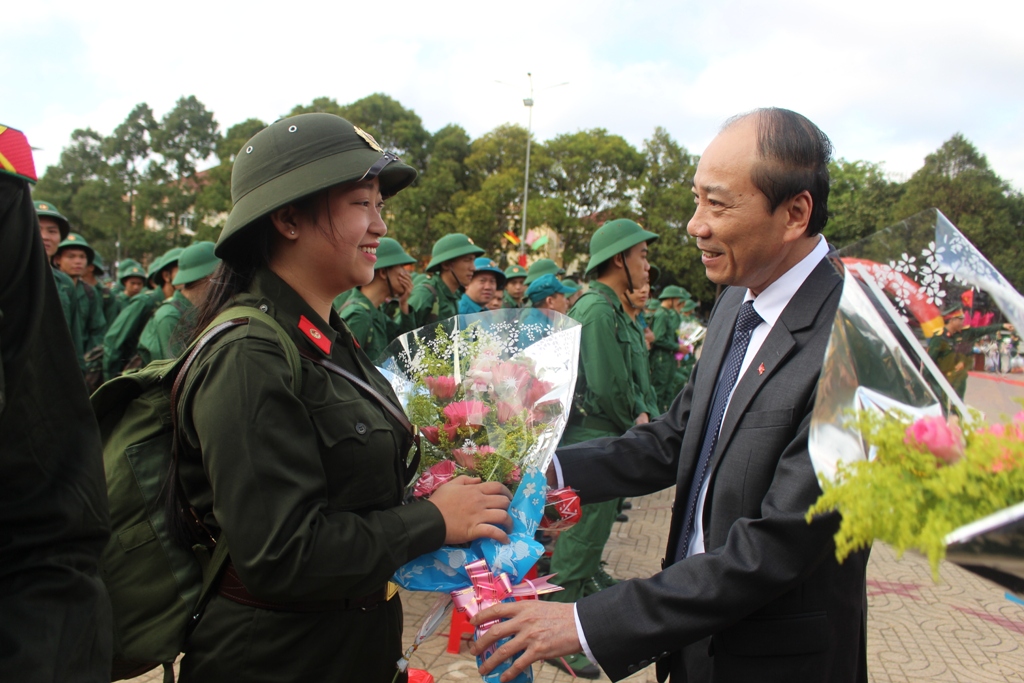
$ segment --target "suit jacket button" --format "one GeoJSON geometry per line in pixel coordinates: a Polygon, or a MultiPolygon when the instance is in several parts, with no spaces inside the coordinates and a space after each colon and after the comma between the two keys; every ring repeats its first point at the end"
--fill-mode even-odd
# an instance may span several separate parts
{"type": "Polygon", "coordinates": [[[627,666],[626,670],[628,674],[632,674],[637,672],[638,668],[636,665],[631,665],[627,666]]]}
{"type": "Polygon", "coordinates": [[[367,429],[366,425],[362,422],[358,422],[355,426],[355,430],[359,435],[363,435],[366,433],[367,429]]]}

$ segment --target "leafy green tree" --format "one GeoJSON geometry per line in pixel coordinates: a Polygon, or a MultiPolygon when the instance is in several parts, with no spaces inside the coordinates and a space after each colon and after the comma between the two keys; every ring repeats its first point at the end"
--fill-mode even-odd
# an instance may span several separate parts
{"type": "Polygon", "coordinates": [[[194,96],[180,98],[174,107],[162,119],[153,136],[153,149],[163,159],[161,164],[152,164],[149,181],[151,185],[147,194],[150,198],[149,215],[169,228],[164,240],[168,247],[185,241],[184,234],[197,225],[194,209],[204,180],[197,175],[197,166],[213,155],[221,138],[214,115],[194,96]]]}
{"type": "Polygon", "coordinates": [[[622,137],[608,133],[605,129],[598,128],[557,136],[543,146],[552,161],[546,169],[539,169],[538,175],[549,183],[544,195],[558,197],[564,206],[567,224],[558,228],[563,241],[563,258],[568,264],[579,256],[588,253],[590,236],[606,219],[621,217],[636,218],[637,214],[633,202],[646,159],[622,137]]]}
{"type": "Polygon", "coordinates": [[[903,192],[903,185],[888,178],[880,164],[864,161],[850,161],[841,158],[830,163],[830,190],[828,204],[830,216],[823,233],[832,245],[842,248],[860,240],[892,224],[904,216],[896,216],[896,206],[903,192]]]}
{"type": "Polygon", "coordinates": [[[471,150],[470,138],[464,129],[456,125],[448,125],[433,135],[427,145],[426,167],[412,186],[386,202],[386,218],[391,236],[402,242],[410,253],[425,265],[429,260],[433,243],[442,236],[455,230],[455,210],[466,194],[469,175],[465,161],[471,150]]]}
{"type": "Polygon", "coordinates": [[[659,287],[675,284],[683,286],[696,298],[709,304],[714,300],[715,286],[707,280],[696,243],[687,232],[687,225],[695,210],[692,188],[692,181],[698,159],[673,139],[663,127],[657,127],[652,137],[644,141],[645,168],[640,180],[639,200],[640,210],[640,222],[647,228],[659,234],[659,238],[650,249],[650,261],[662,270],[659,287]]]}
{"type": "Polygon", "coordinates": [[[226,218],[232,207],[231,186],[231,171],[235,157],[249,139],[268,125],[259,119],[250,118],[229,128],[223,137],[217,142],[216,151],[220,164],[200,173],[201,189],[196,199],[195,214],[198,220],[194,228],[196,239],[215,241],[226,218]]]}
{"type": "Polygon", "coordinates": [[[1024,285],[1024,265],[1018,255],[1024,231],[1020,218],[1020,196],[990,168],[986,156],[961,134],[957,133],[943,144],[937,151],[927,156],[924,165],[906,182],[903,194],[896,208],[896,216],[903,218],[935,206],[1019,289],[1024,285]]]}
{"type": "MultiPolygon", "coordinates": [[[[527,131],[522,126],[505,124],[473,141],[470,155],[464,161],[468,173],[467,192],[456,200],[455,229],[468,235],[491,256],[496,256],[508,246],[501,235],[507,230],[520,231],[527,131]]],[[[534,227],[546,222],[537,208],[541,206],[549,188],[548,170],[551,165],[551,159],[544,146],[531,143],[530,203],[527,212],[528,227],[534,227]]],[[[550,227],[560,231],[564,226],[549,223],[550,227]]]]}

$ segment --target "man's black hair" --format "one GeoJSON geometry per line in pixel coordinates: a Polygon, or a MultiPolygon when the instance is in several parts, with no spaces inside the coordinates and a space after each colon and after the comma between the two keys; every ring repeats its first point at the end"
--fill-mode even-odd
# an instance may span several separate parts
{"type": "Polygon", "coordinates": [[[817,126],[804,116],[790,110],[778,108],[763,108],[728,119],[722,130],[751,116],[756,119],[759,162],[752,170],[752,181],[768,199],[769,211],[773,213],[782,203],[804,191],[809,192],[813,205],[807,231],[808,236],[819,234],[826,225],[828,218],[827,201],[830,187],[828,166],[833,150],[831,141],[817,126]]]}

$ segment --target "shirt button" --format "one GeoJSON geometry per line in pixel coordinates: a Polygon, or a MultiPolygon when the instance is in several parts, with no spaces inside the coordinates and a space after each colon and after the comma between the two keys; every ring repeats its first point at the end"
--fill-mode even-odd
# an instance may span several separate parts
{"type": "Polygon", "coordinates": [[[358,434],[362,435],[366,433],[367,429],[366,424],[359,422],[355,424],[355,429],[358,434]]]}

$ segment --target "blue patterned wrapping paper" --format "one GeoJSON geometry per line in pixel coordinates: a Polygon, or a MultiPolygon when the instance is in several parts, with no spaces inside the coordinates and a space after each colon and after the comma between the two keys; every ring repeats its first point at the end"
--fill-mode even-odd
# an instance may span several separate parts
{"type": "Polygon", "coordinates": [[[509,513],[513,521],[513,528],[509,535],[510,543],[506,545],[490,539],[478,539],[466,547],[447,546],[406,563],[394,574],[394,581],[407,590],[439,592],[449,592],[469,587],[471,583],[464,567],[469,563],[482,558],[496,575],[503,572],[509,574],[513,584],[519,583],[543,554],[544,548],[534,537],[543,513],[547,486],[545,474],[534,468],[528,469],[510,504],[509,513]]]}

